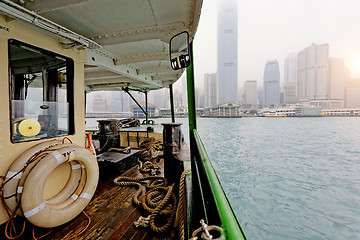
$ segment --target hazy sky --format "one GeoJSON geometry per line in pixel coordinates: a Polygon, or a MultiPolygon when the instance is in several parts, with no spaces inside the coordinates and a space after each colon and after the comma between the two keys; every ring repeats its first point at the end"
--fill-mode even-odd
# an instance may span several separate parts
{"type": "MultiPolygon", "coordinates": [[[[258,85],[262,85],[264,66],[267,60],[278,59],[280,67],[281,81],[283,81],[283,71],[284,59],[288,53],[300,51],[314,43],[329,43],[329,57],[340,57],[345,59],[345,65],[350,69],[352,77],[360,77],[360,0],[238,0],[238,75],[239,87],[243,87],[243,82],[247,80],[258,80],[258,85]]],[[[218,5],[221,0],[204,0],[198,29],[194,43],[196,86],[203,87],[203,74],[217,72],[217,25],[218,5]]]]}

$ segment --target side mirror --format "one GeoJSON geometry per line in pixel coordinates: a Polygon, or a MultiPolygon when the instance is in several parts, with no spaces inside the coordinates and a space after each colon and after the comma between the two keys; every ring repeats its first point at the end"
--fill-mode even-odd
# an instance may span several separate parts
{"type": "Polygon", "coordinates": [[[189,36],[188,32],[184,31],[172,37],[170,41],[170,61],[172,69],[177,70],[189,66],[191,61],[190,53],[189,40],[189,36]]]}

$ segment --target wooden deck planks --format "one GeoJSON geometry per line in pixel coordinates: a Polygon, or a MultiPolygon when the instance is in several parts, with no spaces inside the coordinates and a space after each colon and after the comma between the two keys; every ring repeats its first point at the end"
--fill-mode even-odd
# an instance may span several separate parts
{"type": "MultiPolygon", "coordinates": [[[[91,217],[91,223],[87,230],[75,239],[100,239],[107,240],[130,239],[142,239],[147,240],[154,239],[158,240],[163,239],[172,239],[163,236],[159,237],[144,228],[136,228],[134,223],[141,214],[140,209],[132,204],[132,198],[136,190],[136,187],[121,187],[117,186],[112,183],[113,179],[105,179],[100,182],[98,188],[91,203],[86,207],[85,212],[91,217]]],[[[81,231],[87,224],[87,218],[82,214],[70,222],[49,237],[43,239],[65,239],[73,237],[81,231]]],[[[134,167],[123,175],[125,176],[132,177],[144,177],[138,170],[138,167],[134,167]]]]}
{"type": "MultiPolygon", "coordinates": [[[[83,233],[79,234],[88,224],[88,219],[84,214],[80,214],[68,223],[53,229],[51,233],[42,239],[46,240],[71,239],[81,240],[86,239],[118,240],[122,239],[147,240],[153,240],[174,239],[172,233],[168,236],[159,236],[142,227],[136,228],[134,223],[141,214],[141,210],[132,203],[132,198],[136,190],[136,187],[120,187],[115,185],[112,178],[107,178],[100,181],[91,203],[83,210],[89,215],[91,222],[88,228],[83,233]]],[[[139,171],[137,165],[122,175],[124,176],[133,177],[144,177],[139,171]]],[[[18,239],[32,239],[31,224],[27,223],[27,233],[18,239]]],[[[36,228],[35,234],[38,238],[47,233],[49,229],[36,228]]],[[[2,239],[3,233],[0,233],[0,239],[2,239]]],[[[161,160],[160,165],[164,166],[161,160]]]]}

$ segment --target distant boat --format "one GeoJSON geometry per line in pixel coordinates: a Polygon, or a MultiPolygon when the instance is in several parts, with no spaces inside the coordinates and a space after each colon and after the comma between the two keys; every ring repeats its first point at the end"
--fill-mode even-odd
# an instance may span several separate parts
{"type": "Polygon", "coordinates": [[[265,117],[287,117],[287,115],[265,115],[265,117]]]}
{"type": "Polygon", "coordinates": [[[287,117],[287,114],[285,112],[273,111],[266,111],[261,114],[261,115],[265,117],[287,117]]]}

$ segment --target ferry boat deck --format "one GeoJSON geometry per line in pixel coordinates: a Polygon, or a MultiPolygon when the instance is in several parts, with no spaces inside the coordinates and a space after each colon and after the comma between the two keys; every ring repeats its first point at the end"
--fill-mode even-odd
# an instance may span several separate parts
{"type": "MultiPolygon", "coordinates": [[[[135,206],[132,201],[133,196],[136,191],[136,187],[124,187],[118,186],[113,183],[114,178],[111,176],[102,176],[96,191],[92,200],[88,206],[84,210],[90,219],[90,223],[88,227],[89,220],[84,214],[80,214],[70,222],[61,226],[52,229],[49,234],[49,229],[45,229],[34,227],[35,239],[53,240],[64,239],[100,239],[104,240],[123,239],[133,239],[140,240],[153,239],[157,240],[166,239],[174,239],[176,234],[172,231],[165,235],[161,235],[151,232],[149,228],[135,227],[134,222],[141,216],[147,216],[148,214],[142,212],[139,207],[135,206]]],[[[140,173],[138,166],[134,166],[128,171],[121,176],[136,178],[148,176],[149,175],[140,173]]],[[[18,239],[23,240],[34,239],[33,234],[33,226],[27,221],[25,231],[18,239]]],[[[23,221],[23,217],[17,217],[17,231],[21,232],[23,221]]],[[[158,176],[163,176],[163,159],[158,164],[162,170],[158,176]]],[[[4,226],[1,228],[0,239],[6,239],[4,232],[4,226]]]]}

